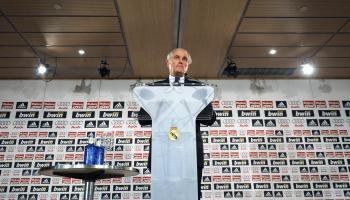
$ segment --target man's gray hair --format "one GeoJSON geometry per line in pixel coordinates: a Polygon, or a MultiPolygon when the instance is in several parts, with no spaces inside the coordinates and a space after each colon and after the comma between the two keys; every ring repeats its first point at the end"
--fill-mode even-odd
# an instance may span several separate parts
{"type": "Polygon", "coordinates": [[[188,64],[191,64],[192,62],[191,56],[189,52],[185,49],[181,48],[176,48],[174,49],[168,53],[167,58],[168,61],[173,58],[173,55],[175,51],[180,49],[186,51],[188,55],[188,64]]]}

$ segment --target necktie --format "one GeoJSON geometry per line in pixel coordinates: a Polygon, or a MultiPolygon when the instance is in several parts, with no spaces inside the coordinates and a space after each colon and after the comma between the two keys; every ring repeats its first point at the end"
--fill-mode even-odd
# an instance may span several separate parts
{"type": "Polygon", "coordinates": [[[180,77],[176,76],[174,81],[174,85],[180,85],[179,80],[180,82],[180,77]]]}

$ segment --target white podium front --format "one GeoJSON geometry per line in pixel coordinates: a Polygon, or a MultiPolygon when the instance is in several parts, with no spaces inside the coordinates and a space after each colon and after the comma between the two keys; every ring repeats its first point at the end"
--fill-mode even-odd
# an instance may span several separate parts
{"type": "Polygon", "coordinates": [[[152,156],[152,161],[151,165],[152,171],[151,188],[152,196],[152,200],[194,200],[198,199],[197,188],[197,167],[196,144],[196,118],[200,111],[211,102],[214,96],[214,91],[212,87],[206,86],[142,86],[134,88],[134,93],[138,102],[150,115],[152,119],[152,152],[150,156],[152,156]]]}

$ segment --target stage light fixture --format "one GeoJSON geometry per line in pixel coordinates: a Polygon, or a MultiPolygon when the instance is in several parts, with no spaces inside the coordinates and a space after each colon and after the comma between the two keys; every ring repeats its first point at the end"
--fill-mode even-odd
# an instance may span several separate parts
{"type": "Polygon", "coordinates": [[[311,59],[303,59],[301,65],[300,64],[301,70],[302,71],[304,75],[312,75],[314,72],[314,67],[313,63],[311,59]]]}
{"type": "Polygon", "coordinates": [[[238,68],[236,64],[232,59],[228,58],[227,59],[227,65],[224,69],[222,73],[222,74],[227,76],[228,77],[232,76],[232,77],[236,78],[240,73],[238,68]]]}
{"type": "Polygon", "coordinates": [[[37,66],[36,72],[37,74],[43,76],[41,75],[45,75],[48,71],[49,65],[47,64],[39,63],[38,68],[37,66]]]}
{"type": "Polygon", "coordinates": [[[109,64],[107,62],[106,58],[102,59],[101,58],[100,66],[99,70],[98,68],[99,73],[102,78],[109,77],[110,73],[109,64]]]}

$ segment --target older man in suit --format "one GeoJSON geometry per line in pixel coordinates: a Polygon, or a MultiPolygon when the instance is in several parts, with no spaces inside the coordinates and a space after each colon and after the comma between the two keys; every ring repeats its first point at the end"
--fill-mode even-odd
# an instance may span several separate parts
{"type": "MultiPolygon", "coordinates": [[[[189,66],[192,62],[191,56],[188,51],[182,48],[176,48],[171,51],[167,56],[166,64],[169,70],[169,77],[163,80],[155,82],[149,85],[159,86],[157,85],[181,85],[181,84],[193,86],[199,86],[203,84],[198,81],[187,79],[186,76],[189,66]]],[[[210,102],[205,108],[199,115],[203,113],[210,113],[211,115],[210,120],[196,120],[196,130],[197,168],[198,192],[198,199],[200,199],[201,189],[201,185],[202,171],[204,167],[204,161],[203,142],[202,137],[200,131],[200,124],[211,126],[216,120],[216,115],[210,102]]],[[[141,116],[149,115],[142,107],[139,113],[139,122],[142,126],[150,125],[152,124],[151,120],[144,120],[144,117],[140,117],[141,116]]],[[[150,152],[148,162],[148,168],[151,169],[151,149],[150,152]]]]}

